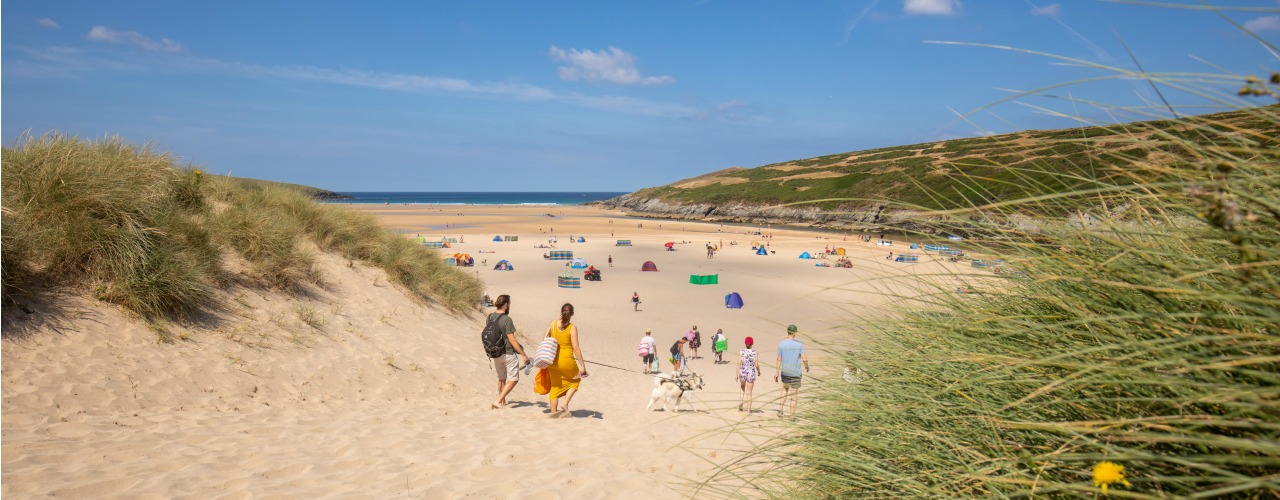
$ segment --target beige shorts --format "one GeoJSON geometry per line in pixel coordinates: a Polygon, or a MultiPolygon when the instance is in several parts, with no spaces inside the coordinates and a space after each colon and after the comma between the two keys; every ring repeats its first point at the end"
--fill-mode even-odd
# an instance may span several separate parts
{"type": "Polygon", "coordinates": [[[519,381],[520,363],[518,354],[505,354],[496,358],[491,358],[499,381],[519,381]]]}

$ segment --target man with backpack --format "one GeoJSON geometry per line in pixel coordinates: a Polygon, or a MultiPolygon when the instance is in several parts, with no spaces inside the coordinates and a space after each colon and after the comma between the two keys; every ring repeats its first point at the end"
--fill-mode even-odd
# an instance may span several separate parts
{"type": "Polygon", "coordinates": [[[494,409],[501,409],[507,405],[506,397],[518,383],[520,367],[529,364],[529,359],[516,337],[516,329],[509,315],[510,297],[504,294],[498,296],[494,303],[496,311],[487,317],[486,326],[482,333],[482,343],[495,369],[498,380],[498,398],[490,406],[494,409]]]}
{"type": "Polygon", "coordinates": [[[672,346],[670,350],[674,367],[674,373],[680,372],[685,365],[685,346],[687,341],[687,337],[681,336],[672,346]]]}

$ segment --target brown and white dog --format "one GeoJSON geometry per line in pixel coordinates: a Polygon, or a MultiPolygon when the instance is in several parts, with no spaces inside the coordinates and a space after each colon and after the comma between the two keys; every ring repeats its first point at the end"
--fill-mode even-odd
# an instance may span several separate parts
{"type": "MultiPolygon", "coordinates": [[[[651,393],[650,401],[646,407],[646,411],[650,410],[657,401],[662,400],[662,409],[666,412],[669,403],[674,402],[674,410],[679,412],[679,406],[686,393],[703,388],[703,381],[700,375],[693,373],[686,374],[678,373],[657,373],[654,379],[654,387],[651,393]]],[[[692,410],[697,411],[690,397],[689,403],[692,410]]]]}

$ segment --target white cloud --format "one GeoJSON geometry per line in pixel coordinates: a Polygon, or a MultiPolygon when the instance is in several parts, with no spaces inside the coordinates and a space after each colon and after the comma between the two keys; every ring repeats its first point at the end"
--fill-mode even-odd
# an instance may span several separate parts
{"type": "Polygon", "coordinates": [[[1056,3],[1032,8],[1031,14],[1035,16],[1043,16],[1055,18],[1059,17],[1061,13],[1061,8],[1060,4],[1056,3]]]}
{"type": "Polygon", "coordinates": [[[559,75],[561,79],[571,81],[582,80],[594,82],[599,81],[624,84],[657,85],[675,83],[674,77],[666,76],[641,76],[635,65],[634,56],[614,46],[596,53],[590,50],[563,49],[552,45],[549,53],[554,61],[567,62],[571,66],[559,66],[559,75]]]}
{"type": "Polygon", "coordinates": [[[57,22],[50,18],[42,18],[35,21],[38,26],[52,28],[59,28],[60,26],[57,22]]]}
{"type": "Polygon", "coordinates": [[[135,31],[116,31],[103,26],[94,26],[87,35],[88,40],[117,44],[132,45],[149,51],[158,52],[180,53],[183,49],[181,45],[167,38],[157,41],[135,31]]]}
{"type": "Polygon", "coordinates": [[[1265,16],[1246,21],[1243,25],[1247,30],[1256,33],[1266,31],[1280,31],[1280,16],[1265,16]]]}
{"type": "Polygon", "coordinates": [[[929,15],[952,15],[960,6],[959,0],[904,0],[904,12],[908,14],[929,15]]]}

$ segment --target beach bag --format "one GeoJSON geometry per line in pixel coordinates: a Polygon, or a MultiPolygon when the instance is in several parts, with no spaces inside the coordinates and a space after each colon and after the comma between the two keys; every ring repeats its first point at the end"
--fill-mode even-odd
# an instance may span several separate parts
{"type": "Polygon", "coordinates": [[[638,347],[638,357],[644,357],[650,354],[649,348],[649,344],[642,340],[638,347]]]}
{"type": "Polygon", "coordinates": [[[555,363],[556,358],[558,354],[559,345],[555,338],[551,337],[546,337],[539,345],[531,359],[531,363],[536,368],[542,369],[550,366],[555,363]]]}
{"type": "Polygon", "coordinates": [[[724,352],[727,348],[727,338],[723,336],[716,338],[714,344],[714,348],[715,352],[724,352]]]}
{"type": "Polygon", "coordinates": [[[655,357],[650,363],[650,371],[657,374],[660,370],[660,363],[659,359],[655,357]]]}
{"type": "Polygon", "coordinates": [[[495,358],[500,357],[505,353],[506,345],[505,336],[498,327],[498,323],[501,318],[507,314],[503,313],[497,315],[487,322],[481,333],[482,344],[486,354],[490,358],[495,358]]]}
{"type": "Polygon", "coordinates": [[[549,370],[546,368],[542,368],[537,373],[534,379],[534,392],[539,395],[549,395],[551,382],[549,370]]]}

